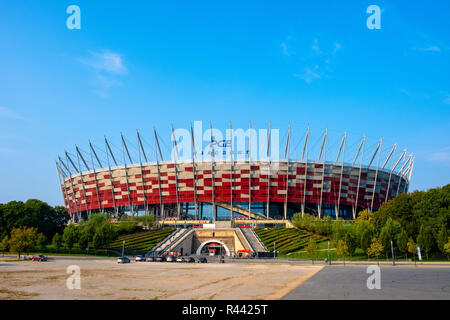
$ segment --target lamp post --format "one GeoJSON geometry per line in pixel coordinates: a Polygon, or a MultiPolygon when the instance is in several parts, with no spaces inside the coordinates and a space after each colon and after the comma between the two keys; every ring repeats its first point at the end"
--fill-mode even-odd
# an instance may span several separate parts
{"type": "Polygon", "coordinates": [[[393,248],[393,242],[391,239],[391,246],[392,260],[393,265],[395,265],[394,251],[393,248]]]}
{"type": "Polygon", "coordinates": [[[124,248],[125,240],[123,240],[122,253],[122,257],[124,257],[124,248]]]}
{"type": "Polygon", "coordinates": [[[276,241],[274,241],[274,259],[276,256],[276,251],[275,244],[276,246],[276,241]]]}
{"type": "Polygon", "coordinates": [[[223,263],[224,263],[224,261],[222,249],[223,245],[221,240],[219,240],[220,246],[220,262],[223,263]]]}
{"type": "Polygon", "coordinates": [[[328,264],[331,265],[331,261],[330,246],[330,241],[328,241],[328,264]]]}

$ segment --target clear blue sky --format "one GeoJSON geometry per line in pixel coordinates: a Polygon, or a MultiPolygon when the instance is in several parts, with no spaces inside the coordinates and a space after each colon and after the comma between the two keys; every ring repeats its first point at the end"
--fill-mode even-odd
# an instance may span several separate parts
{"type": "MultiPolygon", "coordinates": [[[[177,128],[188,128],[190,121],[203,120],[206,127],[211,119],[215,127],[224,128],[231,119],[234,127],[245,128],[251,119],[255,127],[266,127],[271,119],[273,128],[280,128],[281,139],[286,132],[288,123],[292,120],[293,146],[298,146],[309,123],[314,152],[325,128],[329,128],[330,160],[334,157],[342,134],[348,132],[348,150],[345,160],[351,162],[359,141],[365,132],[372,151],[379,138],[383,136],[383,155],[386,156],[394,143],[399,145],[397,155],[405,148],[416,155],[411,190],[441,186],[450,182],[450,3],[446,1],[212,1],[53,1],[1,1],[0,7],[0,203],[37,197],[53,205],[63,203],[55,168],[55,159],[66,149],[73,153],[75,143],[87,151],[88,138],[101,147],[104,134],[119,146],[121,131],[133,142],[136,128],[151,142],[154,125],[166,144],[170,144],[170,123],[177,128]],[[81,9],[81,30],[68,30],[66,7],[76,3],[81,9]],[[382,9],[380,30],[368,30],[366,7],[377,4],[382,9]]],[[[292,146],[291,155],[299,152],[292,146]]]]}

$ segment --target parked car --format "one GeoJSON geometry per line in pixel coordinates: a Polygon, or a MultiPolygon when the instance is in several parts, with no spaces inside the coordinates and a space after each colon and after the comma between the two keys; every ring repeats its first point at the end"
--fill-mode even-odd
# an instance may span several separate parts
{"type": "Polygon", "coordinates": [[[47,257],[43,255],[35,255],[30,259],[33,261],[47,261],[47,257]]]}
{"type": "Polygon", "coordinates": [[[197,262],[200,263],[207,263],[207,259],[204,257],[199,257],[197,262]]]}
{"type": "Polygon", "coordinates": [[[155,258],[153,257],[146,257],[146,261],[149,262],[154,262],[155,260],[155,258]]]}
{"type": "Polygon", "coordinates": [[[162,262],[166,261],[165,257],[161,256],[157,257],[155,259],[156,262],[162,262]]]}
{"type": "Polygon", "coordinates": [[[135,258],[135,261],[138,262],[142,262],[146,261],[146,260],[145,256],[141,255],[137,255],[135,258]]]}
{"type": "Polygon", "coordinates": [[[192,257],[185,257],[184,260],[185,258],[185,262],[191,263],[195,263],[195,259],[192,257]]]}
{"type": "Polygon", "coordinates": [[[176,262],[184,262],[184,257],[177,257],[176,262]]]}
{"type": "Polygon", "coordinates": [[[176,261],[176,258],[173,256],[168,256],[166,259],[167,262],[172,262],[176,261]]]}
{"type": "Polygon", "coordinates": [[[117,263],[130,263],[130,259],[126,257],[121,257],[117,259],[117,263]]]}

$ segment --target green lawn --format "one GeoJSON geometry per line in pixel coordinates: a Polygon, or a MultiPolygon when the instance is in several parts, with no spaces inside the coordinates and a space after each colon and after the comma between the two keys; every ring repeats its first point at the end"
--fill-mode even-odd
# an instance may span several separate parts
{"type": "Polygon", "coordinates": [[[39,251],[35,249],[32,253],[49,255],[86,256],[117,256],[121,254],[123,241],[125,241],[125,248],[124,253],[127,255],[131,255],[144,254],[169,235],[176,230],[173,228],[161,228],[137,233],[120,236],[106,248],[102,249],[95,249],[90,246],[88,251],[79,248],[77,242],[72,249],[70,249],[63,247],[57,249],[53,245],[49,245],[39,251]]]}
{"type": "Polygon", "coordinates": [[[121,252],[123,243],[125,240],[125,253],[130,254],[143,254],[150,250],[157,244],[163,240],[175,230],[174,228],[163,228],[154,230],[121,236],[115,241],[109,245],[108,249],[116,250],[121,252]]]}
{"type": "Polygon", "coordinates": [[[274,250],[279,251],[279,256],[290,254],[301,250],[307,246],[312,237],[318,244],[320,250],[323,246],[327,246],[327,238],[322,236],[313,234],[305,231],[294,228],[255,228],[255,232],[270,252],[274,250]]]}

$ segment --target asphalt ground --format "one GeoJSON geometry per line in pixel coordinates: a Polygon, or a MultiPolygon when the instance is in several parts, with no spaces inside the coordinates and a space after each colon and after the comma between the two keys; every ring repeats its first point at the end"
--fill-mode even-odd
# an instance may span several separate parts
{"type": "Polygon", "coordinates": [[[286,300],[309,300],[313,299],[342,300],[407,300],[411,299],[430,300],[450,300],[450,266],[427,266],[423,265],[413,266],[394,266],[380,265],[380,289],[369,289],[367,285],[368,279],[374,272],[367,273],[368,265],[362,266],[351,265],[343,266],[335,266],[331,265],[324,268],[281,299],[286,300]]]}

